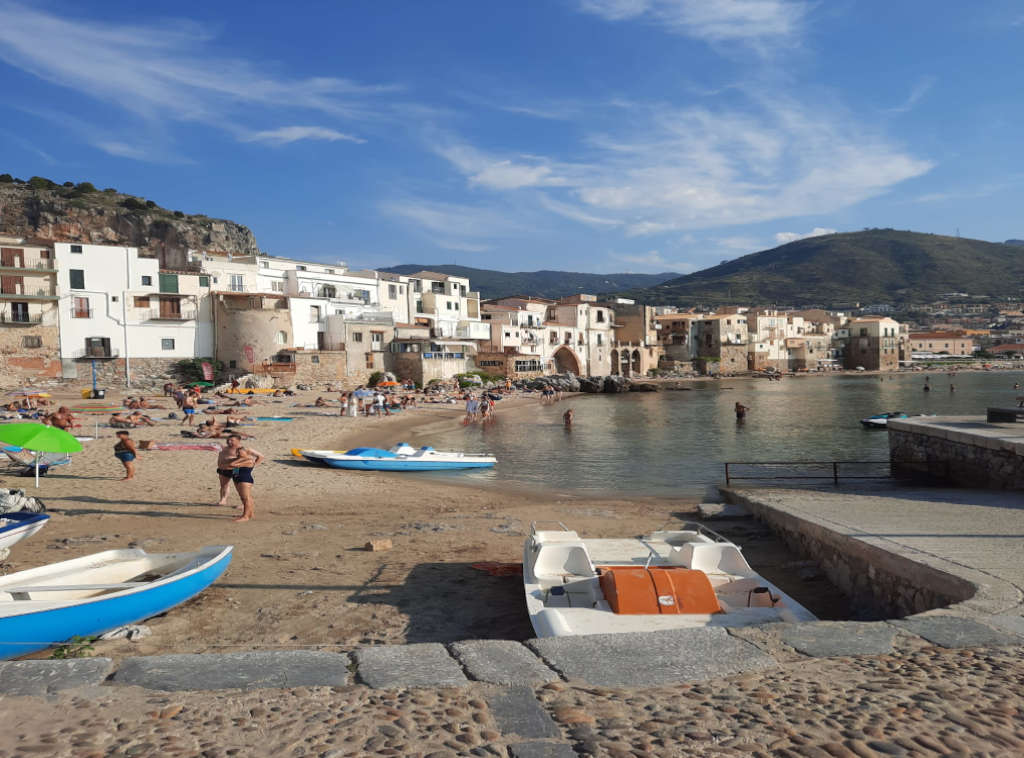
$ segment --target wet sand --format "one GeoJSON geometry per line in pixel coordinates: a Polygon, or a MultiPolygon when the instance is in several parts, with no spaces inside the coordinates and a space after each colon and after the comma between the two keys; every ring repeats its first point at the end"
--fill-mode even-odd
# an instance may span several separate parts
{"type": "MultiPolygon", "coordinates": [[[[532,520],[561,520],[588,537],[634,535],[658,528],[675,517],[691,518],[696,500],[616,497],[604,499],[463,484],[433,477],[332,470],[294,459],[291,447],[343,449],[360,444],[392,445],[416,430],[419,437],[432,426],[462,423],[462,405],[430,405],[386,418],[346,418],[329,408],[292,407],[297,403],[311,403],[315,391],[277,402],[267,399],[250,414],[294,416],[293,422],[261,422],[241,428],[257,438],[246,443],[267,456],[255,470],[256,520],[239,525],[231,520],[239,511],[217,505],[216,451],[142,451],[136,480],[119,482],[124,470],[113,456],[114,430],[104,427],[70,465],[52,470],[37,490],[53,517],[43,531],[16,546],[9,560],[12,572],[113,548],[136,546],[152,552],[188,551],[204,545],[234,544],[234,559],[222,579],[195,599],[147,623],[153,635],[133,644],[124,640],[95,643],[95,654],[115,657],[173,652],[220,652],[307,647],[328,650],[349,650],[360,645],[489,638],[522,639],[532,636],[518,576],[495,576],[473,568],[474,562],[518,562],[532,520]],[[393,548],[378,553],[362,549],[367,540],[391,538],[393,548]]],[[[161,419],[157,427],[132,430],[135,440],[182,441],[179,421],[161,419]]],[[[751,541],[771,546],[766,561],[787,572],[797,560],[763,531],[751,541]]],[[[804,581],[799,599],[827,618],[843,614],[842,609],[814,608],[814,596],[833,597],[835,589],[804,581]]],[[[498,415],[528,411],[540,398],[529,396],[499,402],[498,415]]],[[[32,479],[5,476],[2,486],[32,488],[32,479]]],[[[84,417],[81,433],[92,434],[91,419],[84,417]]],[[[154,418],[166,417],[166,411],[151,411],[154,418]]]]}

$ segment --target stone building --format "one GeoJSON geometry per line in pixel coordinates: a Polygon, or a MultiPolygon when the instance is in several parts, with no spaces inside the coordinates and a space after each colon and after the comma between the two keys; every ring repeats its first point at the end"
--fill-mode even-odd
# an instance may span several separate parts
{"type": "Polygon", "coordinates": [[[747,370],[748,337],[747,320],[745,315],[738,313],[707,315],[694,322],[695,359],[698,367],[703,373],[726,375],[741,373],[747,370]]]}
{"type": "Polygon", "coordinates": [[[35,377],[59,378],[61,374],[56,263],[50,244],[13,237],[0,237],[0,373],[6,376],[29,379],[35,377]]]}
{"type": "Polygon", "coordinates": [[[925,353],[944,354],[960,356],[972,356],[975,346],[973,338],[959,331],[950,332],[918,332],[909,334],[910,349],[912,353],[925,353]]]}
{"type": "Polygon", "coordinates": [[[846,336],[843,355],[844,367],[848,369],[862,368],[871,371],[896,371],[899,367],[899,322],[887,317],[852,318],[845,326],[846,336]]]}

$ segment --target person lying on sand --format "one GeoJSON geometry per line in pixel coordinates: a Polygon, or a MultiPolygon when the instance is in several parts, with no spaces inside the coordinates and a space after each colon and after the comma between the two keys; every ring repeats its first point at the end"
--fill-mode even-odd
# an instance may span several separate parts
{"type": "Polygon", "coordinates": [[[314,407],[326,407],[329,403],[322,397],[318,396],[314,403],[314,407]]]}
{"type": "Polygon", "coordinates": [[[233,429],[229,431],[211,419],[202,424],[196,431],[196,435],[203,438],[219,438],[228,434],[239,437],[243,439],[250,439],[254,436],[233,429]]]}
{"type": "Polygon", "coordinates": [[[155,426],[155,422],[147,415],[136,410],[127,417],[136,425],[155,426]]]}
{"type": "Polygon", "coordinates": [[[115,413],[111,415],[108,422],[111,427],[118,428],[134,428],[137,424],[128,416],[115,413]]]}

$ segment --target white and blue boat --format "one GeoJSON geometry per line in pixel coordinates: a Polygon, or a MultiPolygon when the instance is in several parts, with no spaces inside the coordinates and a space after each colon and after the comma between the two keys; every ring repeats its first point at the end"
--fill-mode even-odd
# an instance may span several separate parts
{"type": "Polygon", "coordinates": [[[8,548],[25,538],[30,536],[44,527],[49,519],[47,514],[22,511],[15,511],[0,514],[0,549],[8,548]]]}
{"type": "Polygon", "coordinates": [[[369,447],[359,447],[346,451],[312,450],[302,450],[298,451],[303,458],[335,468],[355,470],[407,471],[449,470],[493,467],[497,462],[494,456],[437,451],[430,447],[415,448],[405,443],[400,443],[387,450],[369,447]]]}
{"type": "Polygon", "coordinates": [[[214,546],[187,553],[151,554],[139,549],[116,549],[0,577],[0,660],[18,657],[76,637],[89,637],[163,613],[200,593],[221,576],[231,560],[233,546],[214,546]]]}

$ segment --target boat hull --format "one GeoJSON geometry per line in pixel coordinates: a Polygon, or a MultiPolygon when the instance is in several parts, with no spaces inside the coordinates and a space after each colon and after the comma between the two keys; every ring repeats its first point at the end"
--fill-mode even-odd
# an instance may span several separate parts
{"type": "Polygon", "coordinates": [[[375,460],[345,460],[314,458],[307,458],[321,463],[333,468],[353,470],[400,471],[422,471],[485,468],[493,467],[495,462],[451,461],[411,461],[387,459],[375,460]]]}
{"type": "Polygon", "coordinates": [[[45,526],[49,518],[47,514],[35,513],[30,514],[19,512],[2,514],[1,518],[6,519],[14,523],[0,529],[0,548],[8,548],[35,533],[45,526]]]}
{"type": "Polygon", "coordinates": [[[87,637],[97,635],[124,625],[138,622],[162,613],[196,596],[221,576],[231,561],[232,547],[226,547],[218,555],[196,570],[144,587],[110,595],[75,600],[52,608],[33,610],[0,618],[0,659],[9,659],[47,648],[75,637],[87,637]]]}

